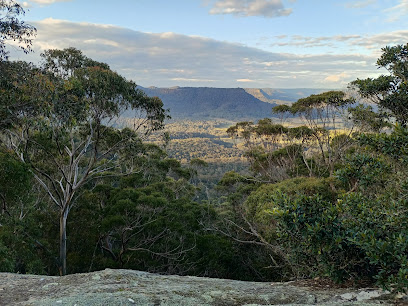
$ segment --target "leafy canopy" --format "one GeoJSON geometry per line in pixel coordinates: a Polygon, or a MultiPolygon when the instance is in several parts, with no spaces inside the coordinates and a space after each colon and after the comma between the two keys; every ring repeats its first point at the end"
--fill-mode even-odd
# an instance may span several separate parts
{"type": "Polygon", "coordinates": [[[8,55],[9,53],[6,49],[6,41],[12,41],[18,43],[20,49],[26,53],[31,52],[32,38],[36,35],[36,28],[22,21],[18,17],[25,14],[25,12],[21,5],[16,2],[12,0],[0,0],[0,61],[8,59],[8,55]]]}
{"type": "Polygon", "coordinates": [[[387,75],[382,75],[377,78],[357,79],[350,84],[357,89],[362,97],[366,98],[377,104],[380,108],[381,112],[385,114],[389,118],[394,118],[396,121],[405,126],[408,124],[408,105],[406,102],[408,99],[408,44],[405,45],[389,46],[382,48],[382,55],[377,61],[378,68],[384,68],[390,73],[387,75]]]}

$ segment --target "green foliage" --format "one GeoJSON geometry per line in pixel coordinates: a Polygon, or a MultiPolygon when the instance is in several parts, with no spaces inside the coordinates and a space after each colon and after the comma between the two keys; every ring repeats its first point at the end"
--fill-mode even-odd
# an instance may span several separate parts
{"type": "Polygon", "coordinates": [[[302,277],[307,276],[327,276],[332,278],[337,281],[341,281],[349,278],[362,266],[359,266],[361,257],[358,251],[346,243],[343,230],[340,219],[340,210],[338,204],[325,200],[317,194],[309,196],[302,194],[291,196],[278,191],[271,196],[271,208],[266,210],[275,224],[274,234],[276,243],[284,246],[288,256],[288,260],[295,274],[302,277]]]}
{"type": "Polygon", "coordinates": [[[406,104],[408,97],[408,71],[407,67],[408,51],[408,44],[382,48],[382,54],[377,63],[377,67],[387,69],[390,74],[388,75],[382,75],[375,79],[369,78],[362,80],[358,79],[352,82],[351,85],[358,89],[359,92],[362,97],[370,99],[380,107],[384,115],[390,118],[395,118],[397,122],[405,126],[408,121],[408,108],[406,104]]]}
{"type": "Polygon", "coordinates": [[[54,49],[50,49],[45,51],[41,55],[44,61],[43,65],[45,69],[51,71],[53,74],[62,76],[63,78],[67,78],[71,76],[79,69],[90,67],[99,67],[108,70],[110,69],[109,65],[105,63],[97,62],[83,55],[81,51],[75,48],[71,47],[63,50],[54,49]]]}
{"type": "Polygon", "coordinates": [[[254,132],[259,136],[273,136],[280,135],[286,133],[287,133],[288,130],[289,129],[279,124],[273,124],[271,119],[267,118],[258,121],[258,125],[254,128],[254,132]]]}
{"type": "Polygon", "coordinates": [[[348,135],[342,135],[337,125],[342,115],[347,112],[347,107],[355,103],[355,99],[340,91],[330,91],[300,99],[290,106],[276,106],[273,111],[280,114],[286,113],[299,116],[307,125],[295,127],[287,127],[280,124],[276,124],[269,118],[259,120],[257,126],[247,122],[239,123],[229,128],[228,133],[231,137],[242,137],[248,150],[245,155],[250,163],[255,176],[259,176],[263,181],[278,182],[292,177],[305,175],[314,176],[327,176],[333,174],[345,151],[352,145],[353,139],[348,135]]]}
{"type": "Polygon", "coordinates": [[[272,245],[283,247],[287,255],[285,263],[297,277],[327,276],[337,281],[367,279],[389,289],[400,291],[407,287],[408,223],[406,216],[407,202],[404,197],[395,200],[381,188],[384,182],[389,180],[390,170],[387,163],[380,157],[360,153],[348,157],[348,163],[337,172],[350,183],[350,177],[358,178],[362,193],[354,192],[343,193],[338,187],[334,193],[332,179],[297,178],[276,184],[265,184],[250,194],[244,204],[247,219],[257,226],[259,233],[272,245]],[[366,190],[370,188],[374,191],[366,190]]]}
{"type": "MultiPolygon", "coordinates": [[[[25,251],[30,248],[21,239],[26,240],[22,232],[24,224],[28,224],[23,220],[18,220],[18,211],[31,202],[28,193],[32,179],[31,174],[25,164],[17,160],[8,152],[2,151],[0,154],[0,240],[0,271],[9,272],[15,272],[17,261],[23,262],[22,258],[27,256],[25,251]]],[[[29,249],[28,252],[33,251],[29,249]]]]}
{"type": "Polygon", "coordinates": [[[378,284],[384,287],[398,291],[402,291],[406,290],[408,283],[407,273],[408,243],[408,221],[406,217],[407,202],[390,200],[386,198],[370,199],[365,197],[358,193],[352,193],[343,197],[339,203],[342,209],[342,222],[345,229],[347,229],[347,240],[363,252],[365,261],[369,264],[366,271],[370,271],[378,284]]]}
{"type": "Polygon", "coordinates": [[[162,122],[167,117],[160,99],[147,97],[137,86],[133,81],[129,81],[110,69],[107,64],[95,61],[83,55],[81,51],[74,48],[68,48],[63,50],[47,50],[41,55],[44,59],[43,69],[53,75],[52,81],[56,84],[55,95],[55,101],[51,106],[49,116],[54,115],[66,125],[79,125],[84,122],[89,123],[90,119],[99,124],[103,121],[109,121],[121,115],[125,111],[133,111],[137,110],[145,113],[145,127],[149,126],[153,131],[163,127],[162,122]]]}
{"type": "Polygon", "coordinates": [[[346,156],[345,160],[341,167],[335,172],[335,176],[342,182],[345,184],[347,190],[355,191],[360,190],[364,190],[365,193],[368,193],[368,189],[371,189],[373,193],[380,191],[383,186],[385,186],[387,181],[390,177],[391,168],[386,159],[382,156],[373,156],[372,154],[364,153],[356,153],[346,156]]]}
{"type": "Polygon", "coordinates": [[[36,28],[26,23],[23,21],[19,20],[19,17],[25,14],[23,7],[18,3],[12,0],[1,0],[0,3],[0,62],[8,59],[9,52],[7,52],[6,47],[6,41],[17,41],[19,44],[19,48],[26,53],[32,51],[31,47],[32,43],[32,38],[36,33],[36,28]]]}
{"type": "Polygon", "coordinates": [[[372,106],[359,104],[359,105],[355,107],[351,107],[348,109],[350,113],[353,123],[363,132],[372,132],[379,133],[382,129],[387,127],[391,127],[390,123],[386,122],[381,114],[374,112],[372,106]]]}
{"type": "Polygon", "coordinates": [[[385,155],[397,161],[404,163],[406,165],[408,161],[408,129],[400,125],[396,125],[394,129],[391,134],[382,133],[380,134],[364,134],[360,135],[358,139],[360,144],[368,147],[375,151],[385,155]]]}
{"type": "Polygon", "coordinates": [[[0,151],[0,195],[2,203],[3,212],[7,210],[8,203],[12,205],[16,203],[20,200],[24,200],[27,195],[27,190],[29,190],[29,187],[32,182],[32,176],[27,165],[18,160],[9,152],[0,151]]]}
{"type": "Polygon", "coordinates": [[[38,274],[45,274],[47,270],[50,271],[55,267],[52,256],[55,254],[50,254],[48,248],[41,241],[46,239],[38,227],[38,220],[34,215],[33,211],[28,208],[25,212],[26,215],[21,220],[19,215],[15,215],[16,211],[12,211],[10,216],[1,216],[0,221],[2,225],[0,228],[0,253],[2,253],[2,258],[0,261],[0,271],[7,272],[38,274]]]}
{"type": "MultiPolygon", "coordinates": [[[[207,223],[206,218],[215,218],[215,212],[212,207],[195,203],[190,200],[191,194],[187,192],[183,194],[174,187],[174,180],[166,180],[162,182],[151,182],[145,186],[135,187],[135,180],[126,179],[119,188],[101,184],[82,198],[81,209],[73,212],[73,217],[70,224],[82,230],[83,235],[68,234],[72,242],[69,260],[72,264],[72,272],[81,272],[109,267],[133,269],[164,273],[189,274],[213,277],[226,277],[244,279],[249,277],[250,271],[243,273],[236,255],[235,246],[225,237],[203,230],[201,223],[207,223]],[[133,187],[124,187],[129,184],[133,187]]],[[[183,188],[188,188],[186,181],[183,188]]]]}
{"type": "Polygon", "coordinates": [[[269,194],[268,190],[273,191],[280,190],[282,193],[290,195],[304,194],[305,195],[310,196],[318,194],[328,201],[333,201],[336,199],[337,193],[333,190],[331,186],[333,182],[333,178],[327,178],[305,177],[298,177],[290,179],[274,184],[267,184],[263,185],[257,190],[255,194],[264,195],[269,194]]]}
{"type": "MultiPolygon", "coordinates": [[[[74,47],[63,50],[48,50],[43,54],[44,62],[40,69],[25,64],[6,66],[6,70],[16,83],[3,79],[0,85],[8,97],[17,99],[0,107],[0,112],[3,129],[1,131],[9,141],[3,143],[29,166],[31,171],[51,202],[58,207],[60,214],[60,250],[61,274],[66,274],[66,221],[71,210],[85,184],[104,176],[122,175],[142,171],[148,148],[143,146],[141,138],[156,130],[163,128],[163,121],[167,116],[160,99],[148,97],[138,89],[135,83],[127,80],[110,69],[108,65],[91,60],[74,47]],[[125,113],[129,111],[129,117],[135,117],[133,128],[116,129],[111,124],[125,113]],[[24,68],[23,79],[18,71],[18,67],[24,68]],[[21,115],[25,116],[23,120],[19,120],[21,115]]],[[[185,177],[190,174],[176,165],[177,175],[185,177]]]]}
{"type": "MultiPolygon", "coordinates": [[[[227,132],[232,137],[242,137],[245,141],[245,145],[248,149],[244,155],[250,163],[252,172],[263,181],[275,182],[296,176],[320,174],[322,171],[319,165],[322,161],[306,152],[319,145],[322,149],[325,144],[322,137],[330,137],[327,130],[318,126],[301,126],[290,128],[280,124],[276,124],[269,118],[261,119],[256,126],[251,122],[244,122],[238,123],[234,126],[229,128],[227,132]]],[[[322,152],[323,156],[323,160],[326,160],[325,152],[322,152]]]]}
{"type": "Polygon", "coordinates": [[[291,106],[290,112],[294,114],[305,113],[314,110],[329,106],[335,108],[340,108],[354,103],[354,99],[347,97],[345,93],[341,91],[329,91],[324,93],[308,96],[310,97],[300,99],[291,106]]]}
{"type": "Polygon", "coordinates": [[[0,240],[0,252],[1,256],[0,265],[0,271],[7,272],[32,273],[41,274],[45,273],[45,262],[49,262],[51,258],[46,245],[45,238],[42,234],[41,218],[37,218],[41,203],[35,204],[35,198],[39,196],[34,193],[33,183],[33,177],[27,165],[22,162],[17,160],[10,152],[2,151],[0,154],[0,240]]]}
{"type": "Polygon", "coordinates": [[[31,64],[24,62],[18,62],[0,61],[0,129],[9,128],[16,124],[21,125],[26,122],[29,122],[41,112],[41,108],[47,108],[46,103],[52,96],[51,92],[55,89],[54,85],[50,82],[49,78],[31,64]]]}
{"type": "Polygon", "coordinates": [[[239,122],[234,126],[229,127],[226,132],[232,138],[242,137],[247,140],[251,137],[251,134],[253,130],[253,122],[245,121],[243,122],[239,122]]]}
{"type": "Polygon", "coordinates": [[[68,259],[70,263],[70,272],[83,272],[101,269],[108,267],[134,269],[164,273],[188,274],[213,277],[223,277],[254,280],[259,279],[250,269],[242,266],[242,262],[248,262],[247,254],[238,253],[238,246],[226,237],[204,229],[204,225],[217,218],[217,214],[212,206],[196,203],[191,200],[195,195],[195,188],[183,178],[174,179],[176,173],[180,173],[181,166],[179,162],[173,159],[167,159],[165,153],[155,146],[147,145],[144,173],[137,173],[121,178],[119,182],[115,178],[105,179],[89,189],[79,199],[78,208],[71,211],[72,216],[68,224],[68,228],[75,228],[74,232],[68,231],[69,246],[68,259]]]}
{"type": "Polygon", "coordinates": [[[198,168],[203,167],[207,167],[208,165],[208,163],[201,159],[196,158],[191,160],[190,161],[190,166],[198,168]]]}
{"type": "Polygon", "coordinates": [[[283,104],[282,105],[278,105],[274,107],[273,106],[272,112],[276,114],[285,113],[290,113],[291,111],[291,107],[289,105],[283,104]]]}
{"type": "Polygon", "coordinates": [[[271,152],[260,146],[252,148],[243,155],[248,158],[251,166],[251,170],[263,179],[271,182],[280,181],[283,179],[309,174],[309,171],[305,164],[302,153],[303,153],[303,146],[298,144],[292,144],[273,151],[271,152]]]}
{"type": "MultiPolygon", "coordinates": [[[[69,272],[85,272],[107,268],[139,269],[154,272],[254,280],[283,280],[296,277],[330,277],[337,281],[366,278],[392,290],[402,290],[408,286],[408,222],[406,217],[408,194],[408,130],[404,126],[406,119],[403,110],[396,119],[401,123],[388,133],[379,133],[388,123],[370,107],[359,106],[349,110],[354,122],[370,134],[348,135],[329,131],[339,112],[355,101],[341,92],[332,91],[301,99],[292,105],[275,107],[274,112],[302,115],[308,126],[286,127],[267,118],[254,122],[240,122],[226,131],[232,138],[242,137],[248,148],[247,156],[254,175],[244,175],[234,171],[226,172],[216,187],[217,197],[199,203],[195,202],[204,172],[216,168],[199,159],[192,159],[187,167],[176,159],[168,158],[164,148],[142,142],[142,136],[162,127],[166,115],[159,98],[149,98],[137,89],[136,85],[110,70],[109,65],[91,60],[74,48],[45,51],[42,70],[25,63],[0,62],[0,127],[3,134],[0,155],[0,271],[58,274],[61,264],[55,245],[68,239],[69,272]],[[141,110],[145,115],[138,131],[128,128],[118,129],[106,123],[133,109],[141,110]],[[68,221],[68,231],[58,236],[61,217],[68,221]]],[[[395,48],[386,48],[378,63],[389,70],[393,76],[354,82],[367,97],[381,92],[382,107],[392,113],[403,109],[406,78],[406,45],[395,48]],[[389,91],[389,84],[396,80],[399,93],[389,91]]]]}
{"type": "Polygon", "coordinates": [[[289,113],[294,115],[297,114],[305,114],[309,115],[316,116],[316,111],[326,108],[330,107],[335,108],[341,108],[354,103],[355,102],[353,98],[347,97],[345,93],[341,91],[330,91],[319,94],[315,94],[305,98],[300,99],[294,103],[290,106],[284,105],[279,105],[274,107],[273,110],[274,113],[289,113]],[[312,113],[315,112],[315,114],[312,113]]]}
{"type": "Polygon", "coordinates": [[[226,173],[225,173],[223,177],[219,182],[218,185],[220,186],[224,186],[226,187],[231,186],[237,183],[243,183],[247,181],[248,179],[248,178],[234,171],[230,171],[226,173]]]}
{"type": "Polygon", "coordinates": [[[222,194],[226,195],[228,205],[236,206],[240,205],[245,200],[248,195],[258,187],[259,183],[251,177],[242,175],[234,171],[230,171],[226,173],[218,183],[216,189],[222,194]]]}
{"type": "Polygon", "coordinates": [[[352,278],[370,278],[383,286],[394,286],[394,289],[401,290],[406,284],[407,235],[407,221],[403,212],[406,208],[406,202],[388,201],[383,199],[370,199],[357,193],[346,194],[335,200],[330,196],[321,196],[318,191],[303,192],[302,188],[295,185],[291,188],[283,189],[288,184],[283,182],[280,186],[263,185],[254,193],[249,196],[245,204],[248,209],[252,209],[248,214],[255,217],[256,222],[263,225],[264,237],[274,244],[284,247],[288,261],[293,273],[299,277],[328,276],[337,281],[341,281],[352,278]]]}
{"type": "Polygon", "coordinates": [[[307,140],[312,138],[314,136],[315,132],[310,128],[306,126],[297,126],[299,127],[295,127],[288,129],[288,136],[292,139],[297,139],[301,140],[303,139],[307,140]]]}
{"type": "Polygon", "coordinates": [[[332,189],[331,185],[333,180],[329,178],[301,177],[296,177],[296,178],[285,180],[281,182],[273,184],[262,184],[256,191],[252,192],[244,204],[244,206],[250,216],[258,221],[263,219],[266,224],[270,221],[269,217],[265,219],[265,211],[273,208],[274,205],[273,200],[276,193],[281,193],[290,197],[299,195],[312,196],[318,194],[326,201],[330,202],[334,202],[338,195],[332,189]]]}
{"type": "Polygon", "coordinates": [[[7,247],[3,245],[2,241],[0,239],[0,271],[3,272],[14,272],[14,263],[12,257],[10,256],[10,252],[8,248],[7,247]]]}

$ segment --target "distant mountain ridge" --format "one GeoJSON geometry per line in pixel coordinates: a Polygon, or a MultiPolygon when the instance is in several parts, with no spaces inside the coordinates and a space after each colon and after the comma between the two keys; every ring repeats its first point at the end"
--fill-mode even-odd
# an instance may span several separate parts
{"type": "Polygon", "coordinates": [[[288,89],[283,89],[261,88],[244,88],[245,91],[261,101],[268,103],[275,104],[289,104],[295,102],[300,99],[311,95],[320,93],[331,90],[329,89],[302,88],[288,89]]]}
{"type": "Polygon", "coordinates": [[[272,116],[272,107],[278,104],[295,102],[300,98],[305,97],[311,94],[325,91],[321,89],[272,89],[268,88],[258,89],[230,88],[192,87],[176,87],[166,88],[150,87],[146,88],[138,86],[149,96],[157,96],[162,100],[166,109],[170,109],[170,114],[172,118],[177,119],[204,120],[216,119],[241,120],[256,120],[272,116]]]}

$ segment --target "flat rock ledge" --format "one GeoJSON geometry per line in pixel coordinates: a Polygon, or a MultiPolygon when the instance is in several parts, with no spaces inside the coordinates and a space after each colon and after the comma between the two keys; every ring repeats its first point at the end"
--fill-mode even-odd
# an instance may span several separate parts
{"type": "Polygon", "coordinates": [[[245,305],[249,306],[262,305],[390,305],[403,303],[402,298],[398,303],[395,297],[384,291],[372,288],[360,289],[321,289],[299,286],[292,282],[285,283],[249,282],[219,279],[202,278],[198,277],[166,276],[131,270],[117,270],[107,269],[102,271],[83,274],[76,274],[60,277],[25,275],[6,273],[0,273],[0,305],[91,305],[152,305],[156,306],[173,305],[215,305],[220,306],[245,305]]]}

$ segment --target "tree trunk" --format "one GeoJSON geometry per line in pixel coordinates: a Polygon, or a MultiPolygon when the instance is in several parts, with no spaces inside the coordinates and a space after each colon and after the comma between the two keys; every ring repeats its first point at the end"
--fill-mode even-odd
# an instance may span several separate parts
{"type": "Polygon", "coordinates": [[[66,210],[61,212],[60,219],[60,266],[59,268],[60,276],[62,276],[66,275],[66,265],[67,247],[66,249],[67,243],[67,238],[66,225],[68,213],[68,212],[67,208],[66,210]]]}

